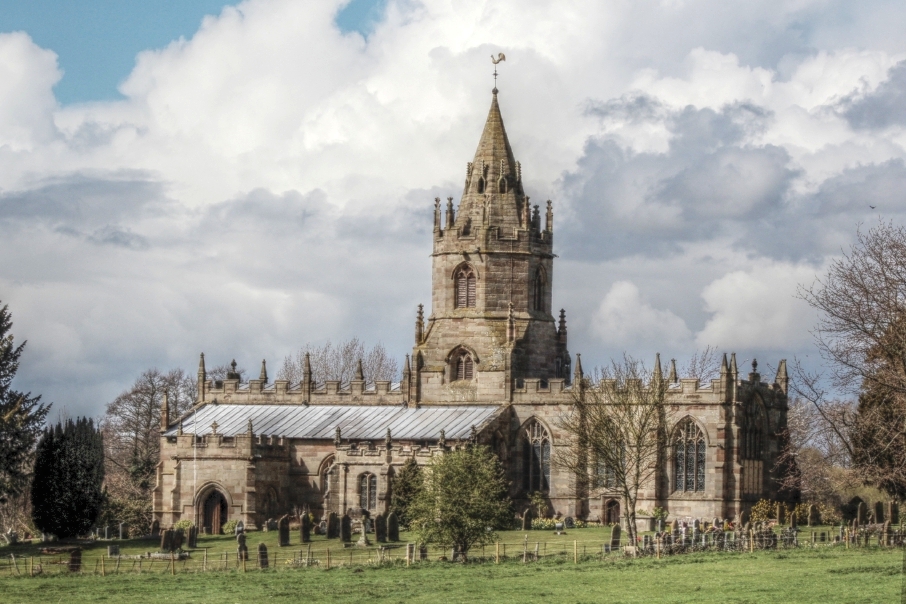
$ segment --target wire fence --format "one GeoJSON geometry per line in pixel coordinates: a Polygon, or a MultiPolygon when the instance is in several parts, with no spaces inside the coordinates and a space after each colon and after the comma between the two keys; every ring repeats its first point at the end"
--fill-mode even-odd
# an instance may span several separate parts
{"type": "Polygon", "coordinates": [[[527,534],[521,541],[502,541],[474,547],[465,553],[452,548],[401,543],[364,547],[334,541],[314,552],[311,547],[268,547],[260,545],[243,551],[224,552],[220,548],[214,553],[208,549],[127,555],[82,550],[79,546],[47,548],[38,556],[6,555],[0,563],[0,576],[29,577],[52,574],[88,574],[100,576],[149,573],[174,575],[188,573],[277,571],[365,566],[409,566],[440,562],[465,562],[481,564],[530,563],[549,561],[579,563],[621,558],[666,557],[698,552],[733,553],[827,547],[846,548],[873,547],[902,548],[906,542],[906,531],[870,526],[856,530],[846,529],[827,531],[752,529],[748,531],[667,532],[643,536],[634,546],[615,542],[596,543],[575,541],[533,539],[527,534]]]}

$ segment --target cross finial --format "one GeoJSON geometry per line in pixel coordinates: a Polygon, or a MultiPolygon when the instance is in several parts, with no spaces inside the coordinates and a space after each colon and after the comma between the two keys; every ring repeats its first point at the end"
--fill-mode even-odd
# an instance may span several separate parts
{"type": "Polygon", "coordinates": [[[217,434],[218,424],[215,419],[211,426],[212,434],[217,434]]]}
{"type": "Polygon", "coordinates": [[[498,53],[497,59],[491,54],[492,63],[494,64],[494,74],[493,72],[494,80],[494,87],[492,93],[496,95],[498,91],[496,86],[497,76],[498,76],[497,69],[497,64],[502,61],[506,60],[504,53],[498,53]]]}

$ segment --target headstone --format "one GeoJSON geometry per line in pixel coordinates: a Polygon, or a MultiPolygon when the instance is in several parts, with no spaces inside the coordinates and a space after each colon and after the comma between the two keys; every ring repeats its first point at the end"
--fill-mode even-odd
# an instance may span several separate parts
{"type": "Polygon", "coordinates": [[[386,520],[383,514],[378,514],[375,518],[375,522],[374,526],[375,534],[376,541],[382,543],[387,541],[387,527],[386,520]]]}
{"type": "Polygon", "coordinates": [[[351,518],[349,515],[348,510],[342,518],[340,524],[340,537],[342,541],[347,543],[351,541],[351,518]]]}
{"type": "Polygon", "coordinates": [[[745,526],[748,522],[749,516],[747,512],[743,510],[739,513],[738,518],[738,523],[736,523],[740,526],[745,526]]]}
{"type": "Polygon", "coordinates": [[[568,516],[564,519],[564,525],[566,529],[571,529],[575,528],[575,523],[573,518],[568,516]]]}
{"type": "Polygon", "coordinates": [[[786,515],[784,514],[785,510],[783,505],[781,502],[777,502],[775,508],[775,517],[778,524],[783,524],[785,519],[784,516],[786,515]]]}
{"type": "Polygon", "coordinates": [[[119,539],[124,540],[129,538],[129,533],[128,524],[124,522],[119,524],[119,539]]]}
{"type": "Polygon", "coordinates": [[[820,521],[818,515],[818,508],[814,504],[810,504],[808,508],[808,520],[807,518],[808,526],[810,527],[819,525],[820,521]]]}
{"type": "Polygon", "coordinates": [[[119,549],[119,545],[108,545],[107,548],[107,556],[110,557],[119,556],[120,552],[119,549]]]}
{"type": "Polygon", "coordinates": [[[671,525],[671,532],[674,534],[678,533],[679,525],[678,519],[675,518],[672,522],[671,525]]]}
{"type": "Polygon", "coordinates": [[[248,560],[248,549],[246,543],[246,535],[243,533],[239,533],[236,538],[237,540],[237,553],[239,561],[248,560]]]}
{"type": "Polygon", "coordinates": [[[611,549],[618,548],[620,544],[621,532],[621,528],[619,524],[615,524],[612,528],[610,545],[611,549]]]}
{"type": "Polygon", "coordinates": [[[301,543],[307,543],[311,542],[312,522],[308,514],[304,513],[303,512],[300,524],[300,533],[301,543]]]}
{"type": "Polygon", "coordinates": [[[875,523],[882,524],[885,522],[884,513],[883,505],[880,501],[876,501],[874,505],[874,513],[875,523]]]}
{"type": "Polygon", "coordinates": [[[289,519],[288,515],[282,516],[278,522],[278,543],[280,547],[286,547],[290,545],[290,538],[289,519]]]}
{"type": "Polygon", "coordinates": [[[558,522],[555,522],[555,533],[559,535],[564,533],[564,522],[560,521],[556,521],[558,522]]]}
{"type": "Polygon", "coordinates": [[[335,512],[331,512],[328,517],[327,526],[327,539],[335,539],[340,537],[340,529],[338,516],[335,512]]]}
{"type": "Polygon", "coordinates": [[[388,515],[387,522],[387,537],[390,542],[397,542],[400,540],[399,535],[399,523],[397,514],[393,511],[388,515]]]}
{"type": "Polygon", "coordinates": [[[239,520],[236,525],[234,533],[238,535],[245,532],[245,528],[244,524],[242,520],[239,520]]]}
{"type": "Polygon", "coordinates": [[[356,545],[359,547],[367,547],[371,545],[371,543],[367,536],[367,533],[363,531],[356,545]]]}
{"type": "Polygon", "coordinates": [[[260,543],[258,547],[258,560],[259,568],[263,569],[267,569],[269,566],[268,551],[265,543],[260,543]]]}
{"type": "Polygon", "coordinates": [[[197,547],[198,528],[193,525],[188,529],[187,544],[188,549],[196,549],[197,547]]]}
{"type": "Polygon", "coordinates": [[[103,530],[104,537],[102,538],[106,539],[104,540],[111,539],[112,531],[111,533],[111,528],[109,525],[104,527],[104,532],[103,530]]]}
{"type": "Polygon", "coordinates": [[[152,522],[151,529],[151,538],[158,538],[160,533],[160,522],[156,519],[152,522]]]}
{"type": "Polygon", "coordinates": [[[81,560],[82,554],[81,549],[77,548],[70,552],[70,558],[68,568],[70,572],[81,572],[81,560]]]}
{"type": "Polygon", "coordinates": [[[160,552],[167,553],[173,550],[173,540],[174,532],[172,529],[168,529],[161,532],[160,541],[160,552]]]}
{"type": "Polygon", "coordinates": [[[172,551],[180,550],[185,542],[185,534],[183,529],[178,529],[174,532],[172,546],[172,551]]]}
{"type": "Polygon", "coordinates": [[[266,531],[277,531],[278,529],[278,523],[277,519],[271,518],[266,521],[266,531]]]}
{"type": "Polygon", "coordinates": [[[524,513],[522,519],[522,530],[527,531],[532,529],[532,523],[533,517],[532,508],[527,508],[524,513]]]}
{"type": "Polygon", "coordinates": [[[891,524],[897,525],[900,523],[898,506],[898,502],[893,501],[888,503],[888,509],[889,509],[887,517],[891,524]]]}
{"type": "Polygon", "coordinates": [[[860,501],[857,507],[857,511],[856,520],[857,524],[861,526],[865,524],[867,511],[866,506],[864,502],[860,501]]]}

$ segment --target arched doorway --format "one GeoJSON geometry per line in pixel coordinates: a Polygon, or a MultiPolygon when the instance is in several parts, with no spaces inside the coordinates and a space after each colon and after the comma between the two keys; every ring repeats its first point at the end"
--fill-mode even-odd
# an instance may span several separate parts
{"type": "Polygon", "coordinates": [[[605,502],[605,509],[604,520],[606,524],[620,524],[620,505],[618,501],[614,499],[610,499],[605,502]]]}
{"type": "Polygon", "coordinates": [[[213,489],[203,502],[203,527],[207,534],[222,534],[222,525],[227,521],[227,501],[220,491],[213,489]]]}

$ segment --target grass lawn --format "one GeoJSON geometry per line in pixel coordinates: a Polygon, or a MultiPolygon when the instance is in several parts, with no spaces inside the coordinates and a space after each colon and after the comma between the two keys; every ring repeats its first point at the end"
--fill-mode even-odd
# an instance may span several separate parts
{"type": "MultiPolygon", "coordinates": [[[[569,556],[552,555],[539,562],[524,564],[518,561],[464,565],[440,562],[420,563],[408,568],[398,562],[381,567],[340,565],[333,568],[289,568],[281,563],[279,571],[237,570],[203,573],[183,572],[178,564],[176,576],[171,576],[160,563],[151,573],[122,572],[104,577],[91,574],[72,576],[55,570],[33,578],[0,574],[0,602],[29,602],[219,602],[446,602],[822,602],[898,602],[902,583],[903,549],[823,547],[749,553],[707,553],[680,555],[662,559],[625,559],[615,556],[572,563],[572,540],[596,532],[597,540],[588,539],[588,547],[600,542],[604,529],[572,530],[562,544],[569,556]]],[[[215,547],[232,552],[235,546],[231,538],[209,538],[209,560],[215,547]]],[[[251,533],[249,543],[254,548],[260,540],[271,541],[275,534],[251,533]]],[[[521,544],[523,533],[511,533],[506,541],[521,544]]],[[[270,548],[271,554],[279,549],[282,560],[289,553],[283,548],[270,548]]],[[[559,543],[547,538],[549,554],[559,543]]],[[[555,537],[539,531],[531,537],[555,537]]],[[[0,553],[5,556],[12,548],[2,547],[0,553]]]]}

